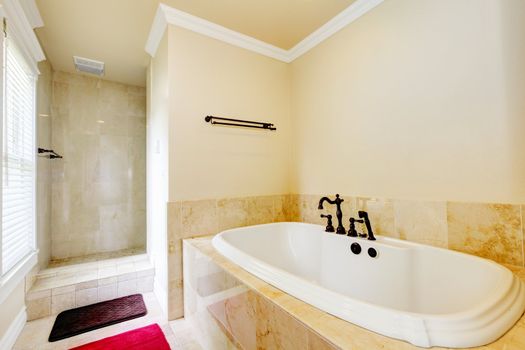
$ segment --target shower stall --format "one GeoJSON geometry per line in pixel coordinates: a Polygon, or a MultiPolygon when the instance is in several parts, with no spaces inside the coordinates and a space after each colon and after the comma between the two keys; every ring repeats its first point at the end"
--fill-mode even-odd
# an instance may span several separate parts
{"type": "Polygon", "coordinates": [[[152,291],[155,271],[146,252],[146,92],[144,87],[132,86],[79,74],[53,71],[48,63],[41,63],[37,95],[37,146],[40,150],[37,166],[37,244],[39,251],[39,262],[26,279],[26,306],[29,320],[45,317],[69,309],[132,294],[152,291]]]}
{"type": "Polygon", "coordinates": [[[49,148],[64,157],[47,160],[51,163],[51,200],[50,223],[51,236],[50,259],[52,265],[63,262],[141,253],[145,251],[146,237],[145,151],[146,99],[145,88],[110,82],[77,74],[54,72],[52,80],[51,130],[51,144],[49,148]]]}

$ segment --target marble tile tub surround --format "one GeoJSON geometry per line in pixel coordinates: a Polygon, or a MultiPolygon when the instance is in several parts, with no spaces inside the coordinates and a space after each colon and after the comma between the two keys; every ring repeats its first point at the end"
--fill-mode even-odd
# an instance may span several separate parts
{"type": "MultiPolygon", "coordinates": [[[[356,197],[341,195],[344,200],[342,206],[344,225],[348,229],[348,221],[351,216],[357,217],[357,210],[365,210],[369,212],[372,225],[376,234],[412,241],[455,250],[494,260],[499,263],[508,264],[523,267],[524,263],[523,249],[524,245],[524,233],[522,220],[525,209],[523,205],[504,204],[418,201],[356,197]]],[[[335,217],[335,208],[326,204],[324,211],[317,210],[318,201],[324,195],[299,195],[289,195],[292,206],[291,220],[325,225],[325,220],[319,217],[321,212],[329,212],[335,217]]],[[[363,232],[363,227],[358,229],[363,232]]]]}
{"type": "Polygon", "coordinates": [[[290,195],[270,195],[268,196],[255,196],[235,198],[224,198],[204,200],[170,202],[167,207],[168,213],[168,268],[169,288],[168,313],[169,319],[175,319],[183,317],[183,287],[182,264],[182,240],[186,238],[204,236],[218,233],[224,230],[237,227],[275,222],[291,221],[294,204],[290,201],[290,195]]]}
{"type": "Polygon", "coordinates": [[[132,248],[144,248],[146,240],[145,182],[146,170],[145,160],[146,144],[146,93],[144,88],[120,84],[86,76],[57,71],[53,73],[52,126],[52,148],[65,157],[52,162],[51,259],[59,259],[132,248]]]}
{"type": "Polygon", "coordinates": [[[184,285],[185,311],[185,321],[191,325],[202,348],[209,349],[303,349],[307,350],[336,349],[335,347],[309,327],[304,325],[285,310],[278,306],[261,294],[247,285],[198,249],[201,245],[201,241],[184,241],[184,272],[188,277],[184,285]]]}
{"type": "MultiPolygon", "coordinates": [[[[199,341],[204,342],[203,348],[224,349],[238,348],[249,349],[269,348],[276,349],[341,349],[364,350],[374,349],[407,350],[422,349],[408,343],[377,334],[330,315],[283,292],[245,271],[219,254],[212,246],[210,237],[184,240],[184,271],[188,277],[185,283],[185,318],[193,327],[199,341]]],[[[499,350],[516,350],[525,348],[525,314],[515,326],[499,339],[488,345],[470,349],[499,350]]],[[[510,267],[522,280],[525,280],[525,269],[518,267],[510,267]]],[[[433,349],[445,349],[437,347],[433,349]]]]}
{"type": "MultiPolygon", "coordinates": [[[[363,209],[369,212],[374,231],[377,234],[460,251],[494,260],[499,263],[524,266],[523,250],[522,207],[518,205],[419,201],[356,197],[341,195],[345,200],[342,205],[344,224],[347,229],[349,216],[356,216],[358,210],[363,209]]],[[[335,223],[335,208],[327,204],[322,212],[317,209],[319,200],[323,195],[290,194],[286,195],[263,196],[172,202],[168,203],[168,255],[169,301],[168,306],[170,319],[183,318],[182,239],[215,234],[230,228],[281,221],[297,221],[325,225],[325,220],[320,218],[321,212],[333,213],[335,223]]],[[[363,231],[364,227],[358,227],[359,231],[363,231]]]]}

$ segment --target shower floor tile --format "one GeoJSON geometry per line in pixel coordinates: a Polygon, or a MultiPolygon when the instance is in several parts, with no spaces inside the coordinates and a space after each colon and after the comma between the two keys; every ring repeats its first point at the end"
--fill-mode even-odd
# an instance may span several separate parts
{"type": "Polygon", "coordinates": [[[145,250],[142,248],[132,248],[123,250],[108,252],[93,254],[88,255],[79,257],[66,258],[53,260],[49,263],[49,267],[57,267],[78,264],[93,262],[105,261],[114,259],[119,258],[123,258],[132,259],[136,256],[144,254],[145,250]]]}

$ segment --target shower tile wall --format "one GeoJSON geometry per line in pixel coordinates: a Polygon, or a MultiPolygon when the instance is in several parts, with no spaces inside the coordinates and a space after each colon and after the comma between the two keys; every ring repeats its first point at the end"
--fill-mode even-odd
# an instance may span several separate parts
{"type": "Polygon", "coordinates": [[[54,72],[53,77],[53,110],[52,147],[65,158],[53,161],[52,172],[52,233],[51,258],[55,260],[105,252],[133,249],[145,249],[146,240],[145,195],[146,99],[145,88],[110,82],[77,74],[54,72]]]}
{"type": "MultiPolygon", "coordinates": [[[[39,263],[37,269],[47,267],[50,258],[51,250],[51,168],[52,164],[51,160],[41,157],[37,157],[37,191],[36,195],[37,201],[37,245],[39,250],[38,259],[39,263]]],[[[43,148],[51,148],[52,117],[51,110],[52,84],[52,70],[51,66],[46,60],[38,64],[40,74],[38,79],[37,90],[37,146],[43,148]]],[[[26,284],[29,288],[30,283],[26,284]]]]}

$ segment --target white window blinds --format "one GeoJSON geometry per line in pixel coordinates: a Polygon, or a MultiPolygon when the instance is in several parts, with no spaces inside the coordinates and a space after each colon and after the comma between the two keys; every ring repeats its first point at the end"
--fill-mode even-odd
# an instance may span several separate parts
{"type": "Polygon", "coordinates": [[[12,41],[4,39],[4,65],[3,69],[4,79],[4,104],[2,129],[3,133],[2,192],[2,219],[1,256],[2,276],[34,250],[35,230],[35,152],[35,77],[25,63],[24,59],[12,41]]]}

